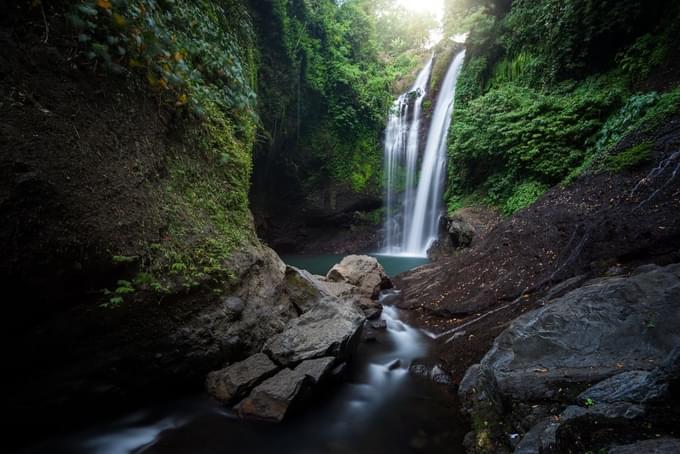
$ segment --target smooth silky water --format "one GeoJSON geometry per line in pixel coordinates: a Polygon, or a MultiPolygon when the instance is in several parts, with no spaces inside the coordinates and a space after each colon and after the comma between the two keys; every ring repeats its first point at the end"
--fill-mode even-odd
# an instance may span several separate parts
{"type": "MultiPolygon", "coordinates": [[[[384,306],[382,319],[386,321],[387,329],[377,330],[375,340],[362,342],[347,372],[347,380],[329,388],[326,395],[308,404],[281,424],[260,423],[239,420],[229,410],[202,394],[175,400],[136,412],[68,437],[49,441],[28,451],[38,453],[207,453],[344,453],[358,453],[463,452],[462,439],[465,431],[457,410],[458,404],[453,390],[423,378],[413,377],[407,370],[413,360],[426,357],[430,340],[423,333],[399,320],[398,310],[389,303],[395,296],[394,291],[387,291],[380,295],[384,306]],[[398,367],[390,367],[397,359],[400,363],[398,367]]],[[[324,274],[343,257],[332,255],[283,257],[289,264],[304,268],[315,274],[324,274]]],[[[423,258],[376,256],[391,276],[427,262],[423,258]]]]}

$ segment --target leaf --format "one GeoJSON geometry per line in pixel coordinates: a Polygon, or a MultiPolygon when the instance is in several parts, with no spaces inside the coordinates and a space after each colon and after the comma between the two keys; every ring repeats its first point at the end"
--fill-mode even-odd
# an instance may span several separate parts
{"type": "Polygon", "coordinates": [[[126,22],[125,18],[121,15],[117,13],[113,13],[112,15],[112,19],[115,26],[119,28],[124,28],[126,24],[126,22]]]}
{"type": "Polygon", "coordinates": [[[182,106],[186,104],[188,100],[188,98],[186,94],[181,94],[177,100],[176,105],[177,106],[182,106]]]}

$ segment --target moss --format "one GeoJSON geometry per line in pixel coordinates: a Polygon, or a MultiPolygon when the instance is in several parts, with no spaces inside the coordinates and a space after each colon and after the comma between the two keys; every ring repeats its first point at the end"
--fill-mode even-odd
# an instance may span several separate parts
{"type": "Polygon", "coordinates": [[[626,149],[617,154],[608,157],[605,163],[605,168],[612,172],[619,172],[635,168],[651,159],[652,145],[650,142],[643,142],[626,149]]]}
{"type": "MultiPolygon", "coordinates": [[[[167,226],[159,241],[143,246],[144,252],[139,259],[136,275],[122,293],[120,284],[114,291],[104,291],[114,306],[133,298],[138,291],[155,293],[161,295],[203,286],[219,294],[234,281],[234,275],[227,265],[230,256],[236,248],[257,242],[248,203],[248,193],[251,169],[251,152],[255,128],[254,121],[242,120],[238,129],[220,110],[213,106],[205,120],[186,129],[179,146],[169,150],[165,165],[168,175],[162,184],[163,211],[167,226]]],[[[127,257],[113,256],[114,263],[128,263],[127,257]]]]}

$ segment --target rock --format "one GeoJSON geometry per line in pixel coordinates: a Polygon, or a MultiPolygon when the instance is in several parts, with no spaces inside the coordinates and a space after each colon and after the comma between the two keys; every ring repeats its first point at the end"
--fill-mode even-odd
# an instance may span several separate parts
{"type": "Polygon", "coordinates": [[[401,368],[401,362],[398,358],[387,365],[388,370],[394,370],[399,368],[400,366],[401,368]]]}
{"type": "Polygon", "coordinates": [[[668,383],[663,382],[659,373],[647,371],[629,371],[614,376],[598,383],[580,394],[576,399],[581,403],[588,402],[605,403],[610,403],[622,401],[627,402],[647,403],[647,402],[659,399],[668,392],[668,383]]]}
{"type": "Polygon", "coordinates": [[[347,364],[346,362],[342,362],[336,366],[331,370],[330,375],[335,378],[339,378],[343,376],[347,368],[347,364]]]}
{"type": "Polygon", "coordinates": [[[513,453],[518,454],[539,454],[545,452],[553,452],[557,445],[557,431],[563,425],[583,417],[595,417],[599,419],[635,419],[644,414],[644,408],[638,405],[623,403],[618,403],[614,404],[597,404],[587,408],[575,406],[569,406],[557,417],[548,417],[544,419],[531,428],[524,436],[513,453]]]}
{"type": "Polygon", "coordinates": [[[372,299],[377,299],[380,290],[391,287],[392,283],[382,267],[377,260],[373,257],[362,255],[350,255],[345,257],[328,272],[326,277],[329,281],[336,282],[344,282],[359,287],[362,293],[366,296],[372,299]]]}
{"type": "Polygon", "coordinates": [[[680,452],[680,439],[664,437],[662,438],[639,441],[635,443],[610,447],[608,451],[609,454],[637,454],[641,453],[652,454],[675,454],[680,452]]]}
{"type": "Polygon", "coordinates": [[[640,405],[623,402],[617,402],[615,403],[597,403],[586,408],[574,405],[568,406],[561,414],[560,419],[562,423],[586,416],[596,416],[604,418],[615,419],[619,418],[632,419],[637,418],[645,413],[644,407],[640,405]]]}
{"type": "Polygon", "coordinates": [[[363,312],[367,319],[372,320],[379,318],[382,312],[382,305],[376,301],[370,299],[365,297],[361,297],[358,301],[357,305],[363,312]]]}
{"type": "Polygon", "coordinates": [[[331,367],[335,360],[332,356],[304,361],[293,370],[289,369],[284,369],[252,390],[249,396],[239,403],[235,408],[241,417],[266,420],[280,422],[285,416],[289,409],[301,399],[312,386],[320,383],[331,371],[331,367]]]}
{"type": "Polygon", "coordinates": [[[453,247],[469,247],[476,233],[475,227],[463,217],[454,214],[447,222],[447,232],[451,236],[453,247]]]}
{"type": "Polygon", "coordinates": [[[377,330],[384,330],[387,328],[387,324],[385,320],[381,319],[382,320],[375,320],[370,322],[370,326],[374,329],[377,330]]]}
{"type": "Polygon", "coordinates": [[[427,253],[428,257],[433,261],[437,261],[444,257],[451,256],[457,249],[469,247],[481,237],[482,237],[500,221],[498,214],[491,210],[477,207],[475,208],[465,208],[457,211],[449,216],[443,216],[440,221],[438,239],[433,242],[427,253]]]}
{"type": "Polygon", "coordinates": [[[401,291],[393,288],[387,289],[380,292],[378,300],[380,304],[385,305],[397,305],[401,298],[401,291]]]}
{"type": "Polygon", "coordinates": [[[284,281],[285,285],[284,293],[288,300],[296,309],[298,314],[302,314],[312,309],[319,303],[320,299],[330,295],[328,289],[323,282],[307,271],[290,266],[286,266],[284,281]]]}
{"type": "Polygon", "coordinates": [[[283,331],[268,340],[262,350],[280,365],[289,366],[308,359],[319,358],[325,356],[333,356],[344,359],[353,352],[361,333],[364,317],[351,302],[339,300],[332,297],[323,297],[313,309],[290,321],[283,331]]]}
{"type": "Polygon", "coordinates": [[[215,371],[209,373],[206,379],[206,387],[209,394],[216,399],[226,404],[231,404],[246,395],[254,386],[273,375],[279,368],[264,354],[258,353],[251,356],[245,360],[231,365],[223,369],[215,371]]]}
{"type": "Polygon", "coordinates": [[[425,364],[416,363],[409,365],[409,371],[412,375],[423,378],[427,378],[429,376],[429,372],[430,372],[428,368],[425,364]]]}
{"type": "Polygon", "coordinates": [[[431,380],[439,384],[452,385],[453,383],[452,379],[449,373],[444,370],[443,368],[436,364],[432,369],[430,375],[431,380]]]}
{"type": "Polygon", "coordinates": [[[514,454],[539,454],[543,452],[549,452],[554,446],[556,442],[556,434],[559,424],[555,418],[550,417],[543,420],[537,424],[528,432],[522,438],[514,450],[514,454]]]}
{"type": "Polygon", "coordinates": [[[324,357],[316,359],[304,361],[294,369],[298,372],[303,373],[310,377],[315,385],[320,382],[328,375],[335,360],[333,357],[324,357]]]}
{"type": "Polygon", "coordinates": [[[234,296],[229,296],[224,299],[223,303],[226,311],[230,314],[235,318],[239,316],[244,311],[245,305],[242,299],[238,297],[234,296]]]}
{"type": "Polygon", "coordinates": [[[583,274],[565,280],[557,284],[550,289],[547,293],[544,299],[547,300],[552,300],[562,296],[567,293],[581,286],[587,279],[587,275],[583,274]]]}
{"type": "Polygon", "coordinates": [[[313,384],[313,379],[308,375],[299,371],[284,369],[277,374],[253,389],[249,396],[240,402],[235,408],[242,418],[250,418],[278,422],[282,421],[291,406],[304,390],[313,384]]]}
{"type": "Polygon", "coordinates": [[[680,300],[680,278],[669,269],[660,268],[653,271],[624,278],[609,278],[593,281],[537,310],[528,313],[515,320],[495,341],[492,348],[481,361],[481,367],[489,371],[497,381],[500,392],[506,397],[517,400],[554,400],[559,398],[557,388],[569,383],[593,383],[626,370],[649,370],[660,364],[673,348],[680,345],[680,337],[677,332],[680,316],[677,305],[680,300]]]}
{"type": "Polygon", "coordinates": [[[677,330],[680,319],[678,304],[680,300],[680,267],[674,265],[666,267],[647,267],[629,277],[606,277],[589,281],[585,285],[549,302],[546,306],[520,316],[495,340],[492,347],[479,364],[469,368],[459,387],[459,394],[465,408],[478,420],[491,421],[476,438],[500,440],[503,426],[510,418],[521,434],[524,425],[520,412],[531,402],[558,407],[548,416],[533,425],[520,442],[515,452],[526,453],[548,452],[552,449],[562,449],[558,427],[577,438],[595,424],[601,429],[618,421],[636,421],[646,415],[645,404],[661,399],[667,394],[670,379],[677,379],[680,353],[680,335],[677,330]],[[586,406],[568,405],[579,401],[586,406]],[[586,384],[592,385],[583,391],[586,384]]]}

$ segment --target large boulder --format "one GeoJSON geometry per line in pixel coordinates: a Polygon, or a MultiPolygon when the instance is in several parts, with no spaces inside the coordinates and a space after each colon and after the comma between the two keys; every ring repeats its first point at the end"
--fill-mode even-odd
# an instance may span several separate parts
{"type": "Polygon", "coordinates": [[[250,390],[259,383],[273,375],[280,368],[263,353],[258,353],[251,356],[245,360],[231,365],[225,368],[209,373],[206,379],[206,386],[208,393],[216,399],[226,404],[231,404],[247,395],[250,390]]]}
{"type": "Polygon", "coordinates": [[[566,384],[592,383],[627,370],[650,370],[661,364],[674,348],[680,346],[680,333],[677,328],[680,324],[680,264],[625,277],[609,278],[594,280],[537,310],[528,313],[515,320],[495,341],[492,348],[481,361],[481,367],[492,371],[501,393],[510,398],[524,400],[542,400],[559,398],[557,391],[566,384]]]}
{"type": "Polygon", "coordinates": [[[310,386],[312,381],[310,377],[303,373],[300,373],[290,369],[284,369],[276,375],[270,378],[254,389],[248,397],[243,400],[235,407],[239,415],[243,418],[258,419],[276,422],[282,421],[289,408],[303,391],[310,386]]]}
{"type": "Polygon", "coordinates": [[[657,439],[645,440],[625,445],[612,446],[608,451],[609,454],[637,454],[641,453],[654,454],[675,454],[680,452],[680,439],[674,438],[665,437],[657,439]]]}
{"type": "Polygon", "coordinates": [[[501,449],[488,440],[497,440],[514,427],[518,433],[526,432],[515,452],[530,453],[559,448],[560,433],[564,432],[564,440],[586,438],[577,434],[598,422],[598,427],[606,426],[611,421],[632,421],[630,427],[641,426],[639,422],[654,404],[668,395],[669,381],[679,379],[680,323],[680,264],[665,267],[649,266],[640,268],[632,276],[603,278],[590,281],[583,286],[549,302],[543,307],[519,317],[495,340],[491,349],[478,364],[469,369],[459,388],[459,394],[466,410],[471,412],[473,420],[487,422],[476,429],[476,445],[486,442],[486,451],[501,449]],[[530,418],[520,410],[524,407],[546,409],[543,419],[530,424],[531,430],[523,430],[530,418]]]}
{"type": "Polygon", "coordinates": [[[354,305],[351,301],[341,300],[328,296],[322,298],[315,307],[297,318],[291,320],[282,332],[274,336],[265,344],[263,351],[279,364],[286,366],[293,365],[305,360],[327,356],[344,358],[351,354],[357,343],[365,317],[354,305]]]}
{"type": "Polygon", "coordinates": [[[326,357],[312,360],[304,361],[293,370],[289,369],[284,369],[255,388],[248,397],[239,403],[236,408],[241,417],[279,422],[283,420],[289,409],[301,399],[313,385],[318,384],[328,373],[336,358],[326,357]]]}
{"type": "Polygon", "coordinates": [[[298,314],[302,314],[314,308],[323,297],[332,296],[324,282],[307,271],[291,266],[286,266],[282,296],[297,309],[298,314]]]}
{"type": "Polygon", "coordinates": [[[343,258],[341,262],[332,267],[325,277],[330,281],[335,282],[344,282],[359,287],[363,295],[376,300],[382,289],[389,288],[393,285],[380,263],[373,257],[362,255],[350,255],[343,258]]]}

